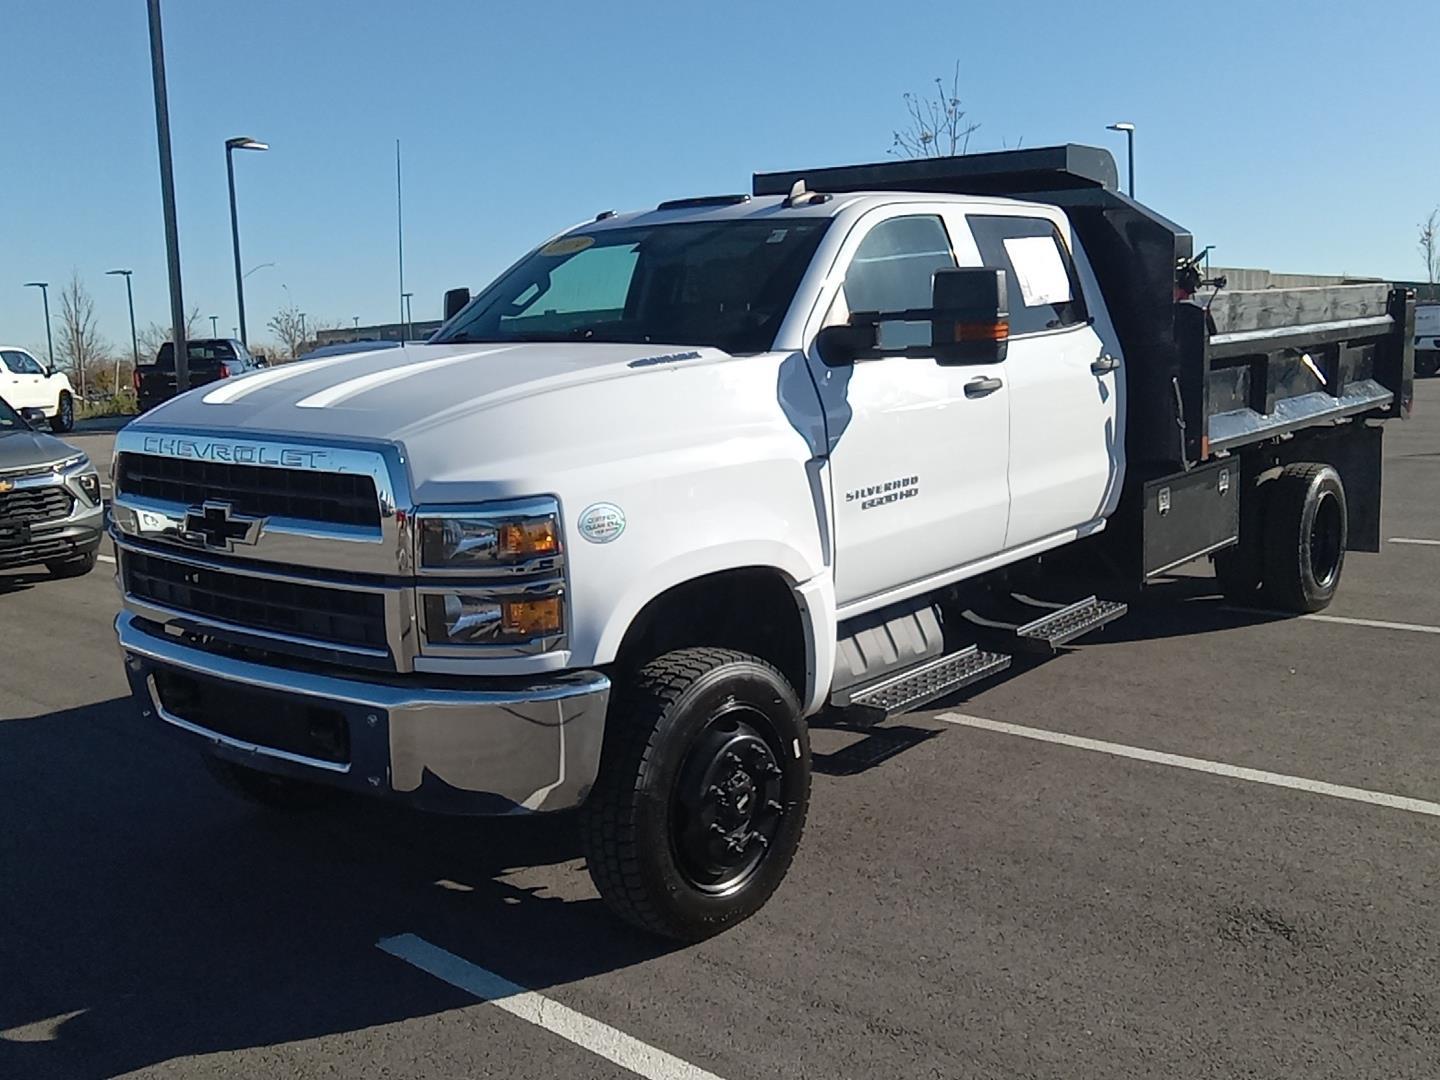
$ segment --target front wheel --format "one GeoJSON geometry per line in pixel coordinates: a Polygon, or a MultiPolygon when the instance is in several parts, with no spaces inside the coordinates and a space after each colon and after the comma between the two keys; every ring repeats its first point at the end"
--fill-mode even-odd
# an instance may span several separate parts
{"type": "Polygon", "coordinates": [[[787,873],[803,832],[810,786],[810,744],[796,693],[779,671],[760,659],[727,649],[691,648],[668,653],[645,665],[624,684],[610,711],[599,777],[582,814],[582,837],[590,873],[603,899],[620,917],[649,932],[678,940],[699,941],[748,918],[768,900],[787,873]]]}
{"type": "Polygon", "coordinates": [[[50,420],[51,430],[56,433],[64,434],[73,430],[75,418],[73,397],[67,392],[62,392],[58,398],[56,414],[50,420]]]}

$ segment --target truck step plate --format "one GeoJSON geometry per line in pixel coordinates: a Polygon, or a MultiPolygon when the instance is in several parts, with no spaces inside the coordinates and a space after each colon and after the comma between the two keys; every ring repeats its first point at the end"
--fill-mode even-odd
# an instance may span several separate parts
{"type": "Polygon", "coordinates": [[[1017,628],[1015,634],[1017,645],[1045,651],[1051,651],[1123,616],[1128,609],[1125,603],[1102,600],[1091,596],[1017,628]]]}
{"type": "Polygon", "coordinates": [[[914,669],[900,673],[856,692],[850,698],[850,705],[881,710],[891,715],[910,710],[1008,668],[1013,660],[1010,656],[981,650],[975,645],[960,651],[936,658],[914,669]]]}

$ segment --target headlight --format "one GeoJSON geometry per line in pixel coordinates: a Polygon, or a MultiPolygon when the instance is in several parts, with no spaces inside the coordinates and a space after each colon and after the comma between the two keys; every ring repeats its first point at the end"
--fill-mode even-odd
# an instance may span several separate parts
{"type": "Polygon", "coordinates": [[[556,562],[563,552],[557,503],[547,498],[514,503],[494,504],[461,511],[422,513],[417,517],[419,566],[422,571],[497,573],[515,573],[541,569],[556,562]]]}
{"type": "Polygon", "coordinates": [[[101,501],[101,486],[98,473],[91,471],[78,476],[78,484],[88,499],[94,504],[98,505],[101,501]]]}
{"type": "Polygon", "coordinates": [[[421,600],[428,643],[439,645],[521,644],[563,634],[563,600],[558,590],[550,595],[493,595],[488,592],[471,592],[457,590],[424,594],[421,600]]]}

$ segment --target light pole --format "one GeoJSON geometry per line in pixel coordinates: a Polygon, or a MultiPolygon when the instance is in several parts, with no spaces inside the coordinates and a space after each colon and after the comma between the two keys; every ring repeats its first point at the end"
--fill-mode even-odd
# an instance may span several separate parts
{"type": "MultiPolygon", "coordinates": [[[[138,339],[136,335],[131,278],[133,271],[129,269],[114,269],[106,272],[107,275],[123,275],[125,279],[132,337],[132,353],[133,365],[138,369],[138,339]]],[[[114,380],[115,379],[114,391],[118,396],[119,390],[119,360],[117,355],[114,380]]]]}
{"type": "Polygon", "coordinates": [[[299,315],[301,332],[301,345],[302,349],[308,341],[308,332],[306,326],[306,313],[300,311],[299,315]]]}
{"type": "Polygon", "coordinates": [[[42,293],[47,339],[47,347],[50,369],[54,370],[53,342],[51,332],[50,318],[48,306],[48,282],[27,282],[25,287],[38,287],[42,293]]]}
{"type": "Polygon", "coordinates": [[[1122,132],[1127,136],[1128,193],[1131,199],[1135,198],[1134,145],[1135,124],[1128,122],[1118,122],[1107,126],[1107,130],[1122,132]]]}
{"type": "Polygon", "coordinates": [[[244,306],[243,285],[233,163],[233,151],[237,149],[261,151],[269,150],[268,144],[249,137],[235,137],[226,140],[225,145],[235,273],[236,280],[238,321],[241,341],[248,349],[248,340],[244,306]]]}
{"type": "Polygon", "coordinates": [[[218,316],[212,314],[209,317],[212,323],[212,338],[218,338],[218,316]]]}
{"type": "Polygon", "coordinates": [[[412,292],[404,292],[401,294],[404,307],[404,313],[405,321],[404,325],[405,333],[405,340],[408,341],[413,337],[413,321],[411,315],[411,302],[412,292]]]}
{"type": "Polygon", "coordinates": [[[167,259],[177,393],[182,393],[189,389],[189,368],[175,198],[160,4],[160,0],[147,0],[148,25],[151,50],[153,92],[156,118],[157,144],[161,177],[162,203],[167,251],[167,259]]]}
{"type": "Polygon", "coordinates": [[[358,329],[358,315],[352,316],[353,328],[358,329]]]}

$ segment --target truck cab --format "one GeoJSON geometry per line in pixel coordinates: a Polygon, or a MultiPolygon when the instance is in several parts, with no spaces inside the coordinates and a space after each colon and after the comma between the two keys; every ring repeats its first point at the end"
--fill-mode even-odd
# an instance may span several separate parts
{"type": "Polygon", "coordinates": [[[1400,292],[1326,294],[1281,326],[1249,326],[1252,304],[1237,299],[1221,333],[1199,307],[1174,301],[1191,252],[1188,233],[1116,192],[1114,162],[1101,150],[1068,148],[756,176],[753,193],[680,199],[632,214],[603,213],[542,243],[475,297],[447,294],[447,323],[423,345],[316,359],[203,386],[156,408],[117,437],[112,511],[123,609],[116,626],[139,711],[199,747],[218,778],[250,800],[296,808],[342,788],[443,812],[511,814],[577,808],[591,875],[615,912],[647,930],[685,940],[708,936],[755,912],[783,879],[803,831],[809,788],[808,720],[824,714],[870,724],[1005,670],[1019,651],[1050,652],[1124,614],[1125,604],[1067,589],[1049,570],[1057,562],[1112,568],[1127,588],[1214,553],[1229,593],[1268,606],[1315,611],[1334,595],[1346,548],[1378,543],[1379,420],[1408,410],[1414,299],[1400,292]]]}

